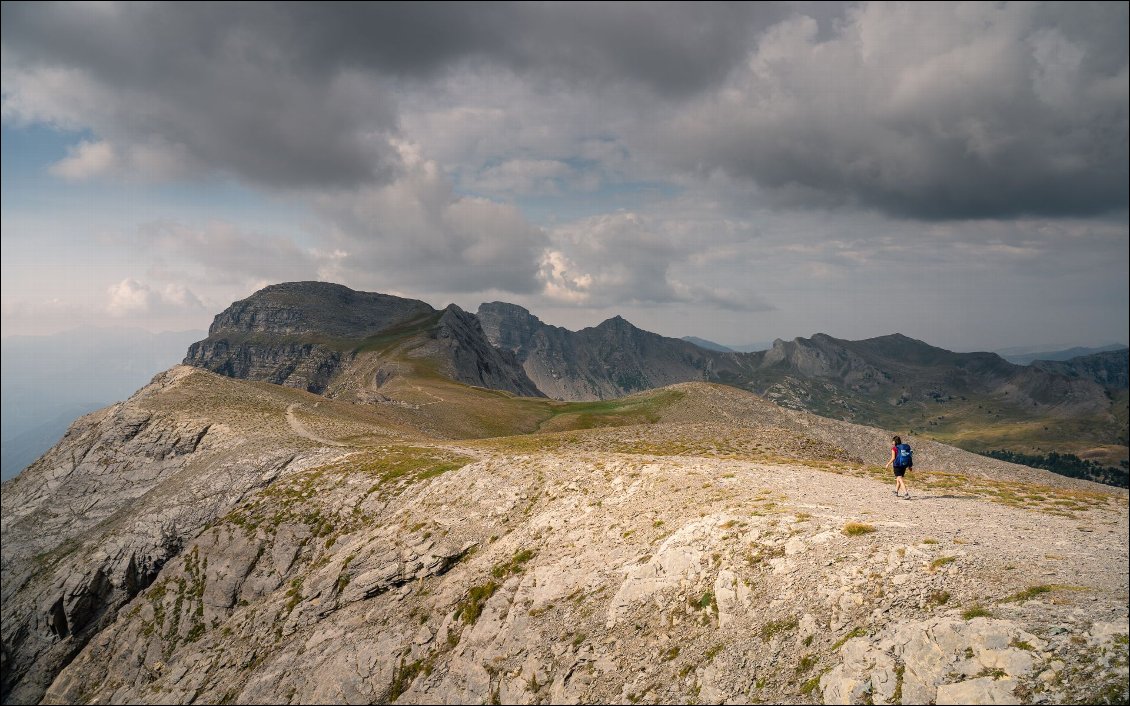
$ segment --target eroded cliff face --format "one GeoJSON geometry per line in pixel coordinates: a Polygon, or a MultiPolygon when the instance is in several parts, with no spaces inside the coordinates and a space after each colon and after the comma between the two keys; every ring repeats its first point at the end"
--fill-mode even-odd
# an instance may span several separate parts
{"type": "Polygon", "coordinates": [[[158,376],[129,400],[80,418],[53,449],[3,488],[3,699],[10,703],[35,703],[61,668],[114,618],[118,609],[151,583],[166,564],[198,530],[255,489],[267,485],[285,470],[299,468],[326,454],[302,438],[287,437],[285,417],[278,418],[253,405],[272,396],[242,389],[237,414],[215,414],[216,401],[182,405],[183,398],[225,393],[215,377],[181,366],[158,376]],[[256,432],[251,429],[264,420],[268,424],[256,432]]]}
{"type": "Polygon", "coordinates": [[[401,325],[428,320],[437,312],[424,302],[380,294],[355,291],[340,285],[320,282],[294,282],[269,286],[232,305],[215,317],[206,339],[191,345],[183,363],[235,378],[264,381],[319,393],[323,392],[365,339],[401,325]]]}
{"type": "Polygon", "coordinates": [[[235,303],[215,318],[207,338],[191,345],[183,363],[235,378],[268,382],[322,394],[333,388],[335,394],[344,394],[342,381],[359,379],[355,368],[359,355],[375,351],[387,352],[393,361],[404,358],[423,362],[455,381],[509,392],[521,396],[543,396],[510,352],[497,349],[488,342],[477,319],[453,305],[439,312],[423,302],[375,293],[358,292],[339,285],[317,282],[275,284],[235,303]]]}
{"type": "Polygon", "coordinates": [[[317,394],[323,392],[342,366],[344,356],[348,361],[349,355],[320,344],[279,341],[235,341],[223,335],[192,343],[183,363],[199,367],[233,378],[263,381],[309,391],[317,394]]]}
{"type": "MultiPolygon", "coordinates": [[[[478,318],[451,304],[444,311],[431,337],[440,353],[430,356],[441,361],[441,371],[449,378],[468,384],[491,389],[508,391],[521,396],[540,397],[545,396],[523,370],[515,355],[510,351],[497,348],[491,344],[485,335],[478,318]]],[[[422,354],[428,355],[432,352],[426,347],[422,354]]]]}
{"type": "Polygon", "coordinates": [[[488,339],[497,347],[514,353],[528,375],[542,392],[551,398],[565,400],[591,400],[608,399],[681,382],[716,379],[721,371],[735,372],[740,369],[740,356],[704,350],[685,341],[664,337],[639,329],[618,316],[594,327],[575,332],[545,324],[524,308],[510,304],[495,302],[479,306],[478,315],[488,339]]]}

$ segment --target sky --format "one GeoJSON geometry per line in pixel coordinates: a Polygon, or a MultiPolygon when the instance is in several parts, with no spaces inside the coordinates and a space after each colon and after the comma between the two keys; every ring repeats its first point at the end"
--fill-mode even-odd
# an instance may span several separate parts
{"type": "Polygon", "coordinates": [[[1128,259],[1128,5],[1124,3],[481,4],[130,4],[6,3],[2,4],[2,335],[50,334],[79,326],[137,326],[153,331],[204,329],[218,311],[271,282],[317,279],[474,310],[485,300],[519,303],[549,323],[577,330],[617,314],[650,331],[736,344],[824,333],[851,340],[899,332],[955,351],[1027,345],[1101,345],[1130,339],[1128,259]]]}

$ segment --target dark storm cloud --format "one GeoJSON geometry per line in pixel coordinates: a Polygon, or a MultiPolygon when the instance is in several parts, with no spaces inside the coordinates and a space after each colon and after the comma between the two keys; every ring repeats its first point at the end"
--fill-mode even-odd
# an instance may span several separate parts
{"type": "Polygon", "coordinates": [[[707,173],[716,168],[753,182],[785,205],[867,207],[900,217],[931,220],[1014,217],[1020,215],[1075,216],[1126,209],[1128,192],[1127,91],[1127,5],[1110,3],[1083,7],[946,3],[899,6],[873,5],[854,9],[835,35],[825,39],[810,20],[799,15],[763,34],[745,72],[735,72],[729,85],[706,100],[689,102],[678,119],[659,128],[658,140],[681,167],[707,173]]]}
{"type": "MultiPolygon", "coordinates": [[[[376,3],[358,4],[3,4],[4,119],[51,122],[95,133],[55,173],[83,179],[111,170],[178,174],[219,170],[262,186],[335,188],[395,182],[404,170],[395,141],[404,134],[402,101],[407,85],[437,104],[454,94],[441,81],[470,66],[484,76],[512,76],[525,87],[521,99],[550,105],[549,115],[589,100],[595,111],[569,123],[537,125],[531,131],[603,134],[611,115],[636,163],[695,174],[725,173],[754,186],[779,205],[863,207],[899,217],[930,220],[1087,215],[1128,207],[1127,4],[1013,4],[582,4],[376,3]]],[[[570,154],[487,154],[486,168],[519,157],[531,163],[570,154]]],[[[526,114],[504,101],[497,106],[506,118],[526,114]]]]}
{"type": "Polygon", "coordinates": [[[290,6],[294,24],[302,28],[301,42],[311,64],[323,57],[349,64],[406,75],[432,74],[463,58],[480,58],[518,71],[541,70],[574,80],[629,80],[639,82],[662,94],[679,95],[695,92],[721,79],[744,57],[755,26],[766,26],[785,17],[790,10],[778,5],[757,6],[707,3],[656,5],[599,3],[518,4],[516,3],[417,3],[329,4],[290,6]]]}
{"type": "Polygon", "coordinates": [[[3,12],[6,116],[90,129],[112,145],[117,164],[127,165],[129,152],[161,153],[183,171],[211,167],[269,186],[339,186],[388,180],[399,165],[388,138],[398,130],[395,81],[430,78],[466,60],[571,82],[634,82],[660,95],[683,96],[720,81],[745,54],[755,14],[768,23],[784,15],[781,8],[699,5],[646,8],[636,5],[390,4],[163,4],[94,5],[4,3],[3,12]]]}
{"type": "Polygon", "coordinates": [[[3,17],[6,81],[5,112],[24,119],[54,122],[73,128],[89,128],[123,153],[139,148],[163,152],[169,160],[183,160],[182,169],[220,169],[259,184],[274,186],[331,186],[386,179],[395,165],[386,135],[397,126],[394,100],[378,81],[303,61],[301,29],[293,18],[269,6],[194,4],[103,6],[5,3],[3,17]]]}

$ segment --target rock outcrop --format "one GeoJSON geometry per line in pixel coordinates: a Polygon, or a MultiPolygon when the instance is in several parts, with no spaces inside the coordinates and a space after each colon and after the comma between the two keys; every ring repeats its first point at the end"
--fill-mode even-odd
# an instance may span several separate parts
{"type": "Polygon", "coordinates": [[[80,418],[53,449],[3,488],[3,676],[0,685],[5,703],[35,703],[60,669],[114,618],[119,608],[152,583],[165,565],[201,527],[283,473],[305,467],[328,453],[299,438],[287,439],[285,421],[271,419],[264,430],[254,428],[269,417],[260,405],[272,395],[235,387],[242,399],[232,414],[215,415],[218,399],[182,406],[176,401],[181,396],[223,395],[226,387],[207,383],[193,368],[179,367],[158,376],[128,401],[80,418]]]}
{"type": "Polygon", "coordinates": [[[498,349],[489,342],[478,319],[453,304],[445,309],[432,336],[443,353],[435,357],[443,361],[442,372],[452,379],[469,384],[492,389],[509,391],[522,396],[539,397],[545,396],[524,371],[512,351],[498,349]]]}

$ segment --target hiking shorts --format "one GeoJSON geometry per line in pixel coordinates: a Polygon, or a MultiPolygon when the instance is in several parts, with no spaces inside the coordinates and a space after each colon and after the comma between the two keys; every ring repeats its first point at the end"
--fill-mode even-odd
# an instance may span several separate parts
{"type": "Polygon", "coordinates": [[[903,477],[908,469],[911,467],[901,466],[893,466],[894,474],[897,477],[903,477]]]}

